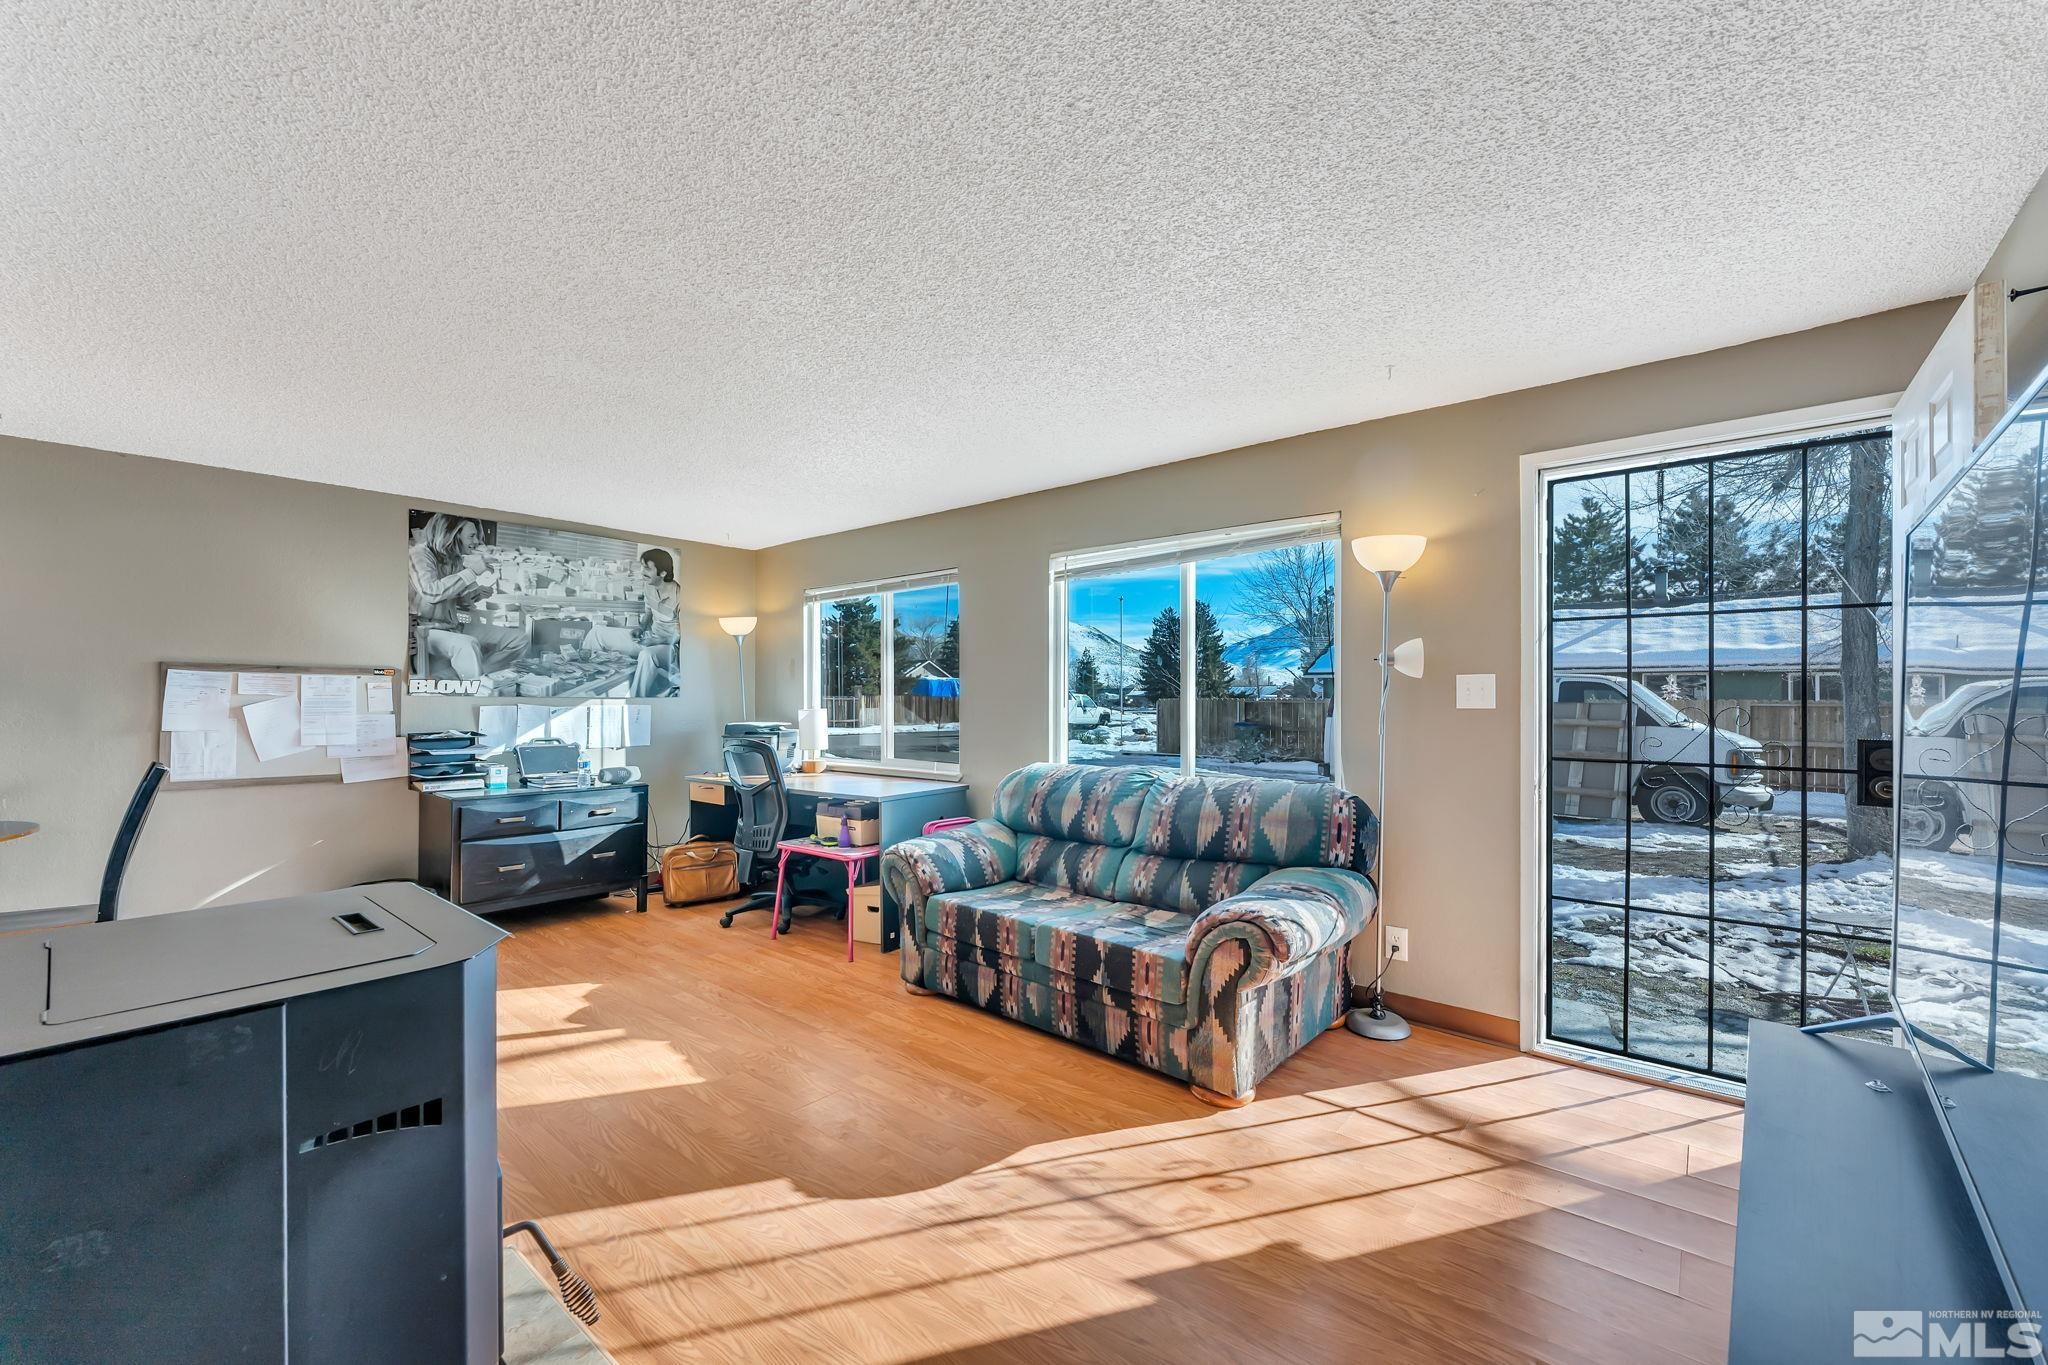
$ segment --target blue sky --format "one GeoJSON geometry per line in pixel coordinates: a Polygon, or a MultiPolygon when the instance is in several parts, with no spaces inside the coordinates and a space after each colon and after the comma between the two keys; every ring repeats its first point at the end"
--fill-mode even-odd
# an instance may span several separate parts
{"type": "Polygon", "coordinates": [[[945,625],[958,611],[959,589],[953,585],[939,585],[914,590],[897,592],[893,598],[898,624],[913,630],[945,625]]]}
{"type": "MultiPolygon", "coordinates": [[[[1179,571],[1170,565],[1115,577],[1076,579],[1068,585],[1068,614],[1070,622],[1116,638],[1119,595],[1123,600],[1123,639],[1132,650],[1140,647],[1149,634],[1153,618],[1165,607],[1179,607],[1179,571]]],[[[1241,600],[1241,580],[1259,556],[1255,553],[1201,562],[1197,572],[1197,597],[1216,613],[1227,644],[1266,633],[1274,624],[1247,613],[1241,600]]]]}

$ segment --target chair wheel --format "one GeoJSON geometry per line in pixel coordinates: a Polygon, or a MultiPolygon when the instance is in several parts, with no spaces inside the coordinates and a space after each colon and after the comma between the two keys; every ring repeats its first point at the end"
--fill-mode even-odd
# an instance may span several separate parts
{"type": "Polygon", "coordinates": [[[721,914],[720,921],[721,928],[728,928],[732,926],[733,920],[733,914],[729,912],[721,914]]]}

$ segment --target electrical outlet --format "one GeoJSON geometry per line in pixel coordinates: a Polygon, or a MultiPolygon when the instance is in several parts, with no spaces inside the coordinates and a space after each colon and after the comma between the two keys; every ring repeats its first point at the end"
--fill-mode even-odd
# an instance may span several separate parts
{"type": "Polygon", "coordinates": [[[1391,927],[1387,929],[1387,940],[1390,959],[1394,961],[1407,961],[1409,956],[1408,951],[1408,936],[1406,928],[1391,927]]]}

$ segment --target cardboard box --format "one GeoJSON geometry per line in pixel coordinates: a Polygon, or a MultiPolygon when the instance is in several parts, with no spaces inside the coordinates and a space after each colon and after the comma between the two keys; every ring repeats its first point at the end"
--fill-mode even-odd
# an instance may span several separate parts
{"type": "Polygon", "coordinates": [[[882,920],[881,905],[881,887],[877,884],[856,886],[852,892],[853,936],[856,942],[879,945],[881,941],[882,920]]]}
{"type": "Polygon", "coordinates": [[[817,830],[820,835],[833,837],[844,847],[867,847],[880,843],[880,818],[879,803],[871,800],[823,800],[816,807],[817,830]]]}

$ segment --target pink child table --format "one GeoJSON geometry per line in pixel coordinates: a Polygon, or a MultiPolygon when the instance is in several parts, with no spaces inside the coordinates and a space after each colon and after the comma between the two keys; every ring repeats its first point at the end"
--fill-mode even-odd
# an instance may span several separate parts
{"type": "Polygon", "coordinates": [[[778,842],[779,852],[776,897],[770,916],[771,940],[778,937],[786,882],[787,863],[793,854],[839,861],[846,866],[848,901],[846,914],[847,930],[847,961],[855,961],[855,953],[853,892],[858,883],[863,865],[879,855],[880,845],[853,847],[823,844],[809,839],[795,839],[778,842]]]}

